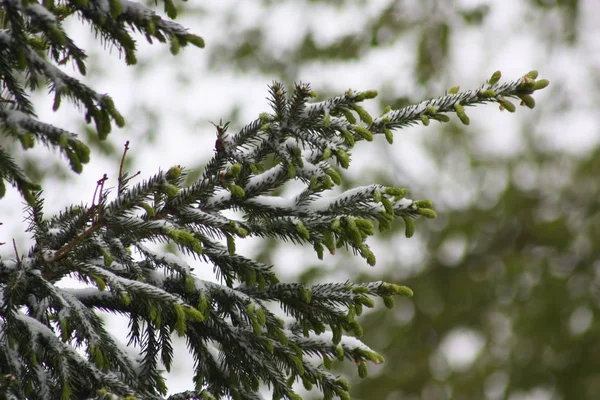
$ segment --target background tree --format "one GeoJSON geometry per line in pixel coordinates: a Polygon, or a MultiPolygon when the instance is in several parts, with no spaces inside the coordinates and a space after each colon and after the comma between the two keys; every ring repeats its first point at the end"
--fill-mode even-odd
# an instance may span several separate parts
{"type": "MultiPolygon", "coordinates": [[[[214,68],[230,67],[237,73],[269,77],[278,73],[285,82],[302,78],[335,92],[356,78],[379,90],[381,105],[402,105],[457,84],[468,85],[481,70],[540,67],[553,82],[539,112],[506,118],[488,110],[472,110],[473,124],[494,117],[493,123],[469,131],[454,123],[426,133],[415,128],[403,138],[402,145],[378,150],[375,157],[356,158],[357,173],[344,173],[345,182],[405,182],[418,193],[425,193],[436,201],[439,218],[420,231],[406,247],[397,239],[403,232],[392,232],[378,247],[379,264],[368,277],[408,280],[417,289],[415,298],[399,304],[394,318],[376,311],[365,316],[364,324],[378,328],[367,330],[365,340],[373,346],[384,345],[388,356],[380,371],[355,385],[355,398],[429,399],[460,398],[518,399],[527,398],[595,398],[599,381],[594,339],[598,328],[597,263],[597,194],[599,118],[595,108],[598,100],[596,24],[598,6],[589,2],[566,1],[452,2],[438,1],[404,2],[307,2],[263,2],[251,11],[234,7],[217,10],[228,33],[208,50],[214,68]],[[280,25],[292,26],[285,35],[276,29],[280,25]],[[243,17],[253,15],[252,24],[243,17]]],[[[326,269],[320,264],[304,273],[307,283],[327,275],[368,279],[363,270],[352,272],[347,261],[335,259],[326,269]]],[[[292,250],[273,241],[261,254],[264,260],[279,260],[292,250]]]]}

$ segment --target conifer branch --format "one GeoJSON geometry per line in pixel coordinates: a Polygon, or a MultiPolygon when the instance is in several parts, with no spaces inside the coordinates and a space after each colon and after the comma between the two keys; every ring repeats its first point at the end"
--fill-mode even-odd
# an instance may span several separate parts
{"type": "MultiPolygon", "coordinates": [[[[411,289],[387,282],[302,284],[280,281],[273,266],[238,254],[235,241],[247,237],[271,237],[299,244],[310,243],[320,259],[342,248],[350,249],[374,266],[376,259],[366,240],[376,231],[390,229],[397,218],[404,220],[406,237],[413,236],[416,217],[435,218],[430,201],[409,199],[407,189],[376,184],[353,188],[331,196],[329,191],[343,182],[336,167],[349,168],[353,144],[358,140],[374,140],[374,134],[384,133],[389,141],[392,130],[429,118],[444,121],[445,112],[455,112],[465,124],[464,106],[495,101],[510,112],[509,97],[519,97],[528,106],[533,104],[527,96],[546,84],[531,73],[521,80],[502,85],[490,81],[479,90],[453,94],[372,118],[359,103],[376,95],[373,91],[348,93],[322,102],[310,103],[315,95],[307,84],[297,84],[290,93],[278,82],[270,87],[272,114],[265,113],[236,133],[228,134],[229,124],[218,124],[215,154],[198,182],[183,188],[186,170],[176,166],[134,185],[124,170],[125,147],[119,170],[116,194],[104,189],[106,174],[98,183],[90,205],[72,206],[52,217],[44,217],[41,193],[30,194],[27,216],[34,243],[28,254],[0,262],[0,363],[20,384],[13,386],[10,379],[2,381],[15,397],[46,398],[50,397],[85,398],[97,395],[165,399],[167,389],[161,368],[170,369],[174,363],[172,333],[185,337],[194,361],[194,389],[170,396],[174,399],[195,398],[217,399],[226,398],[260,399],[260,384],[268,385],[276,398],[300,399],[293,382],[301,382],[306,389],[317,387],[326,398],[349,399],[349,383],[329,372],[333,359],[353,362],[360,377],[366,377],[369,363],[380,364],[384,358],[359,340],[363,330],[358,317],[380,297],[387,308],[393,307],[395,296],[412,296],[411,289]],[[107,331],[96,310],[129,316],[128,346],[122,345],[107,331]],[[67,289],[56,286],[57,281],[68,275],[88,285],[86,289],[67,289]],[[292,180],[304,184],[298,193],[274,196],[273,192],[292,180]],[[219,282],[200,280],[193,270],[211,265],[219,282]],[[154,243],[167,244],[190,256],[189,260],[159,249],[154,243]],[[224,213],[232,210],[240,212],[234,219],[224,213]],[[74,350],[75,344],[83,349],[83,354],[74,350]]],[[[0,152],[0,172],[3,178],[27,182],[6,152],[0,152]]],[[[105,11],[89,3],[87,11],[95,15],[105,11]]],[[[52,19],[40,21],[52,30],[52,19]]]]}

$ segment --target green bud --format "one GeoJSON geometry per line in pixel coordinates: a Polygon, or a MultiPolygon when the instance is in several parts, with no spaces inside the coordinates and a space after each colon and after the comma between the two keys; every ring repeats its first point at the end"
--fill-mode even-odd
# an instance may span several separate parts
{"type": "Polygon", "coordinates": [[[369,113],[362,107],[356,104],[352,104],[351,106],[359,116],[359,117],[365,124],[369,125],[373,123],[373,120],[369,113]]]}
{"type": "Polygon", "coordinates": [[[175,312],[177,317],[174,328],[178,335],[178,336],[183,337],[185,334],[187,328],[186,323],[185,313],[183,309],[182,305],[175,303],[173,306],[175,312]]]}
{"type": "Polygon", "coordinates": [[[440,122],[444,122],[446,123],[450,121],[450,119],[447,115],[443,114],[435,114],[437,115],[433,115],[430,117],[440,122]]]}
{"type": "Polygon", "coordinates": [[[122,4],[120,0],[110,0],[110,9],[112,17],[115,18],[119,16],[123,11],[122,4]]]}
{"type": "Polygon", "coordinates": [[[487,98],[492,98],[496,97],[496,93],[494,90],[488,89],[489,90],[485,90],[478,93],[480,97],[487,98]]]}
{"type": "Polygon", "coordinates": [[[337,161],[341,166],[342,168],[347,169],[349,166],[350,158],[348,154],[343,150],[339,149],[335,151],[335,156],[337,161]]]}
{"type": "Polygon", "coordinates": [[[392,216],[394,216],[395,211],[394,210],[393,205],[389,199],[385,197],[382,197],[382,201],[381,202],[383,206],[386,213],[392,216]]]}
{"type": "MultiPolygon", "coordinates": [[[[156,34],[156,26],[153,20],[152,19],[148,19],[146,23],[146,30],[147,34],[151,36],[155,36],[156,34]]],[[[187,41],[187,38],[186,39],[187,41]]]]}
{"type": "Polygon", "coordinates": [[[358,371],[359,377],[364,379],[365,378],[368,376],[368,371],[366,363],[363,361],[361,361],[358,366],[358,371]]]}
{"type": "Polygon", "coordinates": [[[205,47],[205,43],[203,39],[200,37],[195,35],[189,34],[191,35],[186,35],[185,38],[187,41],[191,43],[195,46],[199,48],[203,48],[205,47]]]}
{"type": "Polygon", "coordinates": [[[434,210],[427,208],[419,208],[418,210],[419,214],[425,217],[426,218],[433,219],[437,216],[434,210]]]}
{"type": "Polygon", "coordinates": [[[69,134],[65,133],[62,133],[59,137],[58,143],[61,148],[63,150],[67,148],[69,144],[69,134]]]}
{"type": "Polygon", "coordinates": [[[362,232],[369,236],[374,234],[374,226],[372,222],[366,219],[360,218],[355,218],[355,223],[358,228],[362,232]]]}
{"type": "Polygon", "coordinates": [[[111,254],[107,249],[103,248],[101,251],[103,256],[103,263],[106,268],[110,267],[110,266],[114,260],[111,254]]]}
{"type": "Polygon", "coordinates": [[[135,49],[124,48],[125,52],[125,60],[127,65],[134,65],[137,63],[137,59],[135,53],[135,49]]]}
{"type": "Polygon", "coordinates": [[[491,85],[495,85],[501,78],[501,72],[499,71],[495,71],[487,82],[491,85]]]}
{"type": "Polygon", "coordinates": [[[411,218],[407,216],[403,216],[402,219],[404,220],[405,224],[405,237],[409,238],[413,236],[415,231],[415,225],[411,218]]]}
{"type": "Polygon", "coordinates": [[[312,293],[309,289],[304,288],[301,293],[301,297],[303,301],[307,304],[309,304],[311,303],[312,293]]]}
{"type": "Polygon", "coordinates": [[[548,86],[549,85],[549,81],[546,79],[542,79],[535,82],[534,90],[536,90],[536,91],[544,88],[548,86]]]}
{"type": "Polygon", "coordinates": [[[325,127],[329,127],[330,125],[330,114],[328,109],[327,108],[324,112],[323,119],[323,126],[325,127]]]}
{"type": "Polygon", "coordinates": [[[510,112],[515,112],[516,108],[513,103],[503,98],[498,99],[501,109],[505,109],[510,112]]]}
{"type": "Polygon", "coordinates": [[[522,103],[521,101],[521,105],[524,105],[531,109],[533,109],[535,106],[535,102],[534,98],[530,95],[526,94],[521,97],[522,103]]]}
{"type": "Polygon", "coordinates": [[[310,234],[308,230],[301,221],[298,221],[296,224],[296,229],[301,236],[306,240],[309,240],[310,238],[310,234]]]}
{"type": "Polygon", "coordinates": [[[388,296],[383,296],[384,304],[386,308],[391,309],[394,307],[394,299],[392,296],[386,295],[388,296]]]}
{"type": "Polygon", "coordinates": [[[390,187],[386,187],[385,189],[385,193],[389,195],[393,196],[399,200],[405,197],[408,193],[408,189],[404,188],[390,187]]]}
{"type": "Polygon", "coordinates": [[[344,139],[349,148],[351,148],[354,146],[355,142],[354,136],[347,130],[345,128],[341,130],[341,137],[342,135],[344,139]]]}
{"type": "Polygon", "coordinates": [[[290,179],[292,179],[296,177],[296,172],[297,174],[295,167],[292,163],[288,163],[287,166],[286,170],[287,176],[290,179]]]}
{"type": "Polygon", "coordinates": [[[355,100],[360,101],[367,99],[371,99],[376,97],[378,94],[379,93],[375,90],[367,90],[367,91],[359,93],[355,98],[355,100]]]}
{"type": "Polygon", "coordinates": [[[21,143],[23,149],[26,150],[34,147],[35,142],[34,140],[34,136],[30,133],[25,133],[18,136],[21,143]]]}
{"type": "Polygon", "coordinates": [[[175,182],[177,179],[181,174],[181,170],[180,166],[173,166],[167,171],[166,176],[167,181],[171,182],[175,182]]]}
{"type": "Polygon", "coordinates": [[[179,189],[175,185],[168,183],[164,183],[161,187],[162,191],[169,197],[175,197],[178,193],[179,189]]]}
{"type": "Polygon", "coordinates": [[[235,241],[235,240],[231,235],[227,234],[226,235],[228,253],[231,255],[234,255],[236,250],[235,241]]]}
{"type": "Polygon", "coordinates": [[[66,39],[64,33],[56,26],[58,25],[52,25],[48,31],[49,36],[52,41],[61,46],[64,46],[66,43],[66,39]]]}
{"type": "Polygon", "coordinates": [[[340,185],[342,183],[342,179],[341,176],[335,169],[331,168],[326,172],[327,174],[332,180],[336,185],[340,185]]]}
{"type": "Polygon", "coordinates": [[[384,133],[386,140],[389,144],[393,144],[393,134],[391,130],[387,128],[384,128],[384,133]]]}
{"type": "Polygon", "coordinates": [[[325,160],[329,159],[331,156],[331,149],[328,147],[327,146],[323,152],[322,159],[325,160]]]}
{"type": "Polygon", "coordinates": [[[414,202],[415,205],[420,208],[430,208],[433,206],[430,200],[419,200],[414,202]]]}
{"type": "Polygon", "coordinates": [[[359,134],[362,138],[370,142],[371,141],[373,141],[373,134],[367,129],[359,125],[355,125],[354,128],[355,132],[359,134]]]}
{"type": "Polygon", "coordinates": [[[384,115],[388,113],[392,110],[392,107],[388,105],[388,106],[385,107],[382,112],[382,115],[384,115]]]}
{"type": "Polygon", "coordinates": [[[330,231],[325,231],[323,234],[323,242],[328,249],[331,255],[335,254],[335,241],[333,233],[330,231]]]}
{"type": "Polygon", "coordinates": [[[338,110],[343,114],[347,121],[351,124],[356,124],[357,121],[352,112],[347,109],[343,108],[340,108],[336,110],[338,110]]]}
{"type": "Polygon", "coordinates": [[[86,68],[85,64],[83,60],[77,58],[75,61],[77,68],[79,72],[80,73],[85,76],[86,74],[86,68]]]}
{"type": "Polygon", "coordinates": [[[242,187],[239,186],[235,184],[229,184],[227,188],[231,193],[233,197],[238,198],[240,199],[245,197],[245,192],[242,187]]]}
{"type": "Polygon", "coordinates": [[[458,93],[460,89],[460,86],[456,86],[449,89],[448,94],[452,95],[458,93]]]}
{"type": "Polygon", "coordinates": [[[322,358],[323,360],[323,364],[324,368],[328,370],[332,368],[332,361],[325,353],[322,358]]]}
{"type": "Polygon", "coordinates": [[[375,266],[376,262],[376,258],[374,254],[368,247],[366,244],[362,244],[360,248],[360,253],[362,257],[366,260],[368,265],[373,266],[375,266]]]}
{"type": "Polygon", "coordinates": [[[179,52],[180,48],[180,44],[179,40],[176,35],[172,34],[170,37],[171,41],[170,46],[170,51],[173,55],[177,55],[179,52]]]}
{"type": "Polygon", "coordinates": [[[530,71],[525,75],[528,78],[535,80],[538,76],[538,71],[534,70],[530,71]]]}
{"type": "Polygon", "coordinates": [[[210,310],[210,301],[208,297],[204,295],[200,295],[199,301],[197,307],[200,312],[204,315],[204,314],[208,315],[210,310]]]}
{"type": "Polygon", "coordinates": [[[175,19],[177,15],[177,11],[175,6],[172,0],[165,0],[165,4],[164,9],[168,17],[172,19],[175,19]]]}
{"type": "Polygon", "coordinates": [[[461,121],[464,125],[468,125],[470,124],[470,120],[468,116],[466,114],[464,110],[464,107],[460,104],[455,104],[454,106],[455,112],[456,110],[457,115],[461,121]]]}
{"type": "Polygon", "coordinates": [[[377,189],[375,189],[373,193],[373,201],[377,203],[381,202],[382,196],[381,192],[377,189]]]}
{"type": "Polygon", "coordinates": [[[60,93],[57,92],[55,95],[52,109],[53,111],[57,111],[59,109],[61,102],[61,97],[60,93]]]}
{"type": "Polygon", "coordinates": [[[360,246],[363,240],[362,235],[356,224],[355,220],[351,217],[347,217],[345,220],[346,224],[345,227],[345,231],[348,237],[355,246],[360,246]]]}
{"type": "Polygon", "coordinates": [[[188,319],[194,322],[203,322],[205,319],[204,315],[198,310],[192,307],[188,306],[184,308],[187,319],[188,319]]]}
{"type": "Polygon", "coordinates": [[[65,152],[69,160],[70,165],[72,170],[78,174],[82,172],[82,164],[77,154],[69,149],[66,149],[65,152]]]}
{"type": "Polygon", "coordinates": [[[419,116],[422,122],[425,126],[428,126],[430,122],[429,118],[428,116],[424,114],[420,114],[419,116]]]}
{"type": "Polygon", "coordinates": [[[320,242],[315,242],[313,246],[314,249],[317,254],[317,256],[319,260],[323,260],[324,251],[323,246],[320,242]]]}
{"type": "Polygon", "coordinates": [[[234,178],[237,178],[241,172],[242,167],[241,166],[240,164],[234,164],[229,168],[228,173],[229,175],[234,178]]]}
{"type": "Polygon", "coordinates": [[[88,163],[90,160],[90,148],[86,145],[78,140],[73,140],[71,142],[79,158],[82,163],[88,163]]]}

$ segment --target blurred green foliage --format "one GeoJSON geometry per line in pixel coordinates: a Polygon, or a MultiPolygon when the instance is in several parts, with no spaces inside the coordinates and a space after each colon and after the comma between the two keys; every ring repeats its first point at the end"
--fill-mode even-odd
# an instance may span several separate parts
{"type": "MultiPolygon", "coordinates": [[[[534,114],[518,130],[525,144],[512,154],[493,155],[482,151],[475,141],[477,133],[456,124],[430,129],[439,131],[424,143],[426,152],[442,176],[451,174],[457,188],[439,178],[427,183],[408,175],[390,177],[390,171],[404,171],[400,161],[389,154],[378,155],[379,173],[371,171],[380,182],[395,181],[435,201],[438,197],[439,221],[419,226],[416,242],[424,243],[425,251],[416,267],[393,251],[404,227],[382,238],[383,248],[389,248],[388,265],[378,264],[374,270],[361,270],[365,281],[376,277],[409,285],[415,292],[415,298],[398,303],[394,313],[381,308],[366,314],[364,342],[386,355],[386,362],[366,379],[354,382],[354,399],[422,400],[461,399],[597,399],[600,392],[600,311],[600,147],[574,152],[550,146],[542,123],[551,113],[565,115],[576,106],[567,100],[573,89],[566,82],[553,81],[552,95],[540,102],[534,114]],[[462,194],[466,185],[469,201],[449,202],[443,197],[462,194]],[[451,167],[458,158],[467,169],[451,167]]],[[[213,65],[254,71],[288,80],[302,80],[302,66],[317,60],[342,64],[367,56],[370,50],[404,40],[413,43],[414,77],[409,77],[430,94],[436,83],[454,79],[449,57],[456,36],[476,34],[504,6],[496,4],[493,11],[487,1],[474,6],[461,6],[462,2],[428,1],[418,2],[392,1],[366,23],[367,28],[357,33],[343,34],[333,43],[320,43],[310,28],[302,40],[277,51],[267,45],[266,27],[258,22],[249,29],[230,32],[226,41],[207,48],[213,65]]],[[[577,1],[531,1],[515,24],[534,24],[539,33],[537,67],[543,70],[557,51],[581,52],[581,4],[577,1]]],[[[417,93],[397,93],[383,90],[384,104],[402,105],[419,99],[417,93]]],[[[323,266],[316,265],[302,273],[305,281],[325,280],[323,266]]],[[[278,250],[274,241],[260,253],[267,260],[278,250]]],[[[341,13],[345,7],[360,7],[361,1],[337,3],[341,13]]],[[[348,260],[338,253],[336,260],[339,269],[347,268],[348,260]]],[[[590,79],[589,96],[597,96],[597,83],[590,79]]],[[[592,115],[595,132],[600,130],[598,112],[592,115]]],[[[506,39],[519,36],[520,32],[504,32],[506,39]]],[[[262,7],[274,7],[282,2],[264,2],[262,7]]],[[[373,176],[362,176],[355,179],[372,182],[373,176]]],[[[457,68],[469,60],[453,60],[457,68]]],[[[582,63],[593,64],[582,52],[582,63]]]]}

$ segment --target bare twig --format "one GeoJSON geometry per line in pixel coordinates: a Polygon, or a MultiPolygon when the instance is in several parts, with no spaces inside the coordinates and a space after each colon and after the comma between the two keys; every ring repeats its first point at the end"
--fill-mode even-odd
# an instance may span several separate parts
{"type": "Polygon", "coordinates": [[[12,241],[15,254],[17,261],[17,263],[21,264],[20,263],[20,257],[17,248],[16,242],[14,238],[13,239],[12,241]]]}
{"type": "Polygon", "coordinates": [[[124,150],[122,156],[122,158],[120,164],[118,178],[118,192],[116,193],[120,194],[122,190],[124,182],[124,171],[123,173],[126,155],[129,149],[129,141],[126,141],[124,146],[124,150]]]}

